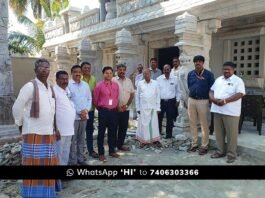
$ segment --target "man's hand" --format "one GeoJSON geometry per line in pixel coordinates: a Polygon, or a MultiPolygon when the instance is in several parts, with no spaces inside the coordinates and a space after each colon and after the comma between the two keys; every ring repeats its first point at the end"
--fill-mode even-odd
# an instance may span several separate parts
{"type": "Polygon", "coordinates": [[[80,112],[80,116],[81,120],[86,120],[87,118],[88,112],[85,108],[85,110],[83,110],[80,112]]]}
{"type": "Polygon", "coordinates": [[[179,103],[179,101],[176,101],[176,106],[178,109],[179,103]]]}
{"type": "Polygon", "coordinates": [[[157,115],[159,115],[160,111],[157,111],[157,115]]]}
{"type": "Polygon", "coordinates": [[[55,129],[55,133],[56,141],[57,141],[61,140],[61,136],[59,130],[57,129],[55,129]]]}

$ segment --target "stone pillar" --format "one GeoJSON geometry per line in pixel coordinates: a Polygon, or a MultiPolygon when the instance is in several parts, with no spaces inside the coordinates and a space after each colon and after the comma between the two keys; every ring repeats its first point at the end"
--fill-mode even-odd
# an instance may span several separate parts
{"type": "Polygon", "coordinates": [[[70,70],[71,68],[70,55],[68,51],[67,47],[60,45],[55,47],[55,62],[57,70],[64,70],[68,72],[70,76],[71,73],[70,70]]]}
{"type": "Polygon", "coordinates": [[[91,72],[92,74],[95,73],[95,65],[96,55],[96,51],[92,49],[91,43],[86,39],[82,39],[84,40],[81,40],[79,47],[79,56],[80,64],[84,61],[86,61],[90,63],[92,67],[91,68],[91,72]]]}
{"type": "Polygon", "coordinates": [[[127,67],[127,76],[130,76],[134,71],[137,64],[136,56],[135,43],[131,34],[131,33],[124,28],[123,29],[117,32],[116,34],[116,38],[115,45],[116,45],[118,49],[115,53],[116,57],[116,64],[122,63],[126,65],[127,67]]]}
{"type": "Polygon", "coordinates": [[[101,22],[105,21],[106,13],[106,12],[105,6],[106,0],[100,0],[100,22],[101,22]]]}
{"type": "Polygon", "coordinates": [[[11,60],[9,56],[8,45],[8,33],[7,35],[8,29],[8,1],[6,0],[0,0],[0,125],[2,125],[13,124],[14,122],[12,114],[12,106],[14,102],[15,99],[13,94],[13,76],[12,71],[11,60]]]}
{"type": "Polygon", "coordinates": [[[187,111],[187,106],[188,96],[189,92],[187,84],[187,76],[189,72],[194,68],[193,61],[193,57],[198,54],[202,54],[203,50],[202,51],[203,47],[201,42],[201,38],[200,34],[198,34],[197,30],[198,26],[197,21],[197,17],[189,14],[186,12],[182,15],[176,17],[175,26],[175,34],[178,38],[179,41],[174,45],[180,49],[180,58],[179,56],[181,66],[178,75],[182,97],[180,102],[179,111],[179,115],[176,122],[177,127],[182,131],[189,131],[189,121],[187,111]]]}
{"type": "Polygon", "coordinates": [[[115,0],[111,0],[110,2],[106,2],[105,4],[106,12],[107,12],[105,20],[107,20],[111,19],[116,18],[117,15],[116,2],[115,0]]]}
{"type": "Polygon", "coordinates": [[[194,69],[193,58],[196,55],[203,55],[205,58],[205,65],[204,63],[205,68],[209,69],[209,53],[211,46],[211,36],[212,32],[216,32],[218,28],[221,28],[220,20],[214,19],[209,20],[198,23],[197,17],[189,14],[186,12],[182,15],[176,17],[175,30],[175,34],[179,40],[175,45],[180,49],[180,57],[179,57],[181,65],[178,75],[181,90],[182,94],[182,97],[179,109],[179,114],[176,125],[184,131],[188,130],[189,122],[187,112],[187,103],[189,92],[187,84],[187,76],[189,72],[194,69]]]}

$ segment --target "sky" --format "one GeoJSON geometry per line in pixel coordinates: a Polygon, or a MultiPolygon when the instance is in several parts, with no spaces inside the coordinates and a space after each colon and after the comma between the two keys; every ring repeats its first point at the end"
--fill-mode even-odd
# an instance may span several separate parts
{"type": "MultiPolygon", "coordinates": [[[[16,17],[13,12],[12,9],[9,8],[9,31],[19,31],[23,33],[27,34],[27,29],[22,25],[17,22],[16,17]]],[[[71,5],[78,7],[82,9],[84,6],[88,6],[91,9],[99,7],[99,3],[98,0],[69,0],[71,5]]]]}

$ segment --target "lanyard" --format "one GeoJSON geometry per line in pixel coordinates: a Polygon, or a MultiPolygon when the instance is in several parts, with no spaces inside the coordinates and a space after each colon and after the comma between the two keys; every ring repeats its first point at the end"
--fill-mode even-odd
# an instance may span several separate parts
{"type": "Polygon", "coordinates": [[[195,74],[196,76],[199,80],[203,80],[206,79],[202,76],[204,72],[204,68],[199,76],[195,70],[195,74]]]}

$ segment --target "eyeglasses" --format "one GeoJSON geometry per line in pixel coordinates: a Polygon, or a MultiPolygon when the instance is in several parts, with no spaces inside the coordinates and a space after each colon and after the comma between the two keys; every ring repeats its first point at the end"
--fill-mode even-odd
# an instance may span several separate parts
{"type": "Polygon", "coordinates": [[[38,67],[39,71],[50,71],[50,67],[49,67],[40,66],[38,67]]]}

